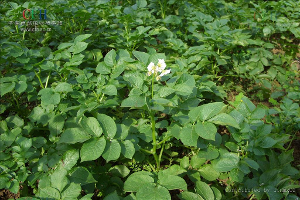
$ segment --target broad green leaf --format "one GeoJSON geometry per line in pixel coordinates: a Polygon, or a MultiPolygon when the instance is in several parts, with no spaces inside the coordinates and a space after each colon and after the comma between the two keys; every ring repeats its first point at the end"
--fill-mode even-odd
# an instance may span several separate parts
{"type": "Polygon", "coordinates": [[[256,170],[258,170],[260,168],[258,163],[255,161],[249,158],[245,158],[244,160],[247,164],[248,166],[256,170]]]}
{"type": "Polygon", "coordinates": [[[193,87],[190,86],[186,84],[179,84],[174,87],[175,91],[178,95],[187,96],[191,94],[192,94],[193,90],[193,87]]]}
{"type": "Polygon", "coordinates": [[[103,91],[104,94],[112,96],[113,95],[117,95],[117,88],[113,85],[106,85],[103,91]]]}
{"type": "Polygon", "coordinates": [[[258,143],[259,146],[263,148],[270,148],[276,144],[277,142],[277,141],[270,137],[265,137],[263,140],[258,143]]]}
{"type": "Polygon", "coordinates": [[[111,193],[106,196],[105,197],[103,200],[120,200],[120,198],[117,193],[116,190],[115,191],[111,193]]]}
{"type": "Polygon", "coordinates": [[[197,193],[201,195],[201,197],[205,199],[206,200],[214,200],[214,194],[212,190],[209,185],[204,182],[200,181],[197,181],[196,184],[196,189],[197,193]]]}
{"type": "Polygon", "coordinates": [[[205,123],[198,122],[195,126],[195,130],[198,135],[203,138],[207,140],[211,140],[215,141],[216,133],[217,133],[217,129],[215,125],[209,122],[203,122],[205,123]]]}
{"type": "Polygon", "coordinates": [[[83,185],[91,183],[95,183],[96,181],[92,175],[86,168],[82,167],[77,167],[70,175],[70,181],[83,185]]]}
{"type": "Polygon", "coordinates": [[[41,99],[42,103],[46,104],[44,105],[55,104],[53,105],[59,104],[60,100],[60,94],[55,92],[54,92],[52,88],[45,88],[41,90],[40,91],[38,94],[41,95],[41,99]]]}
{"type": "Polygon", "coordinates": [[[141,78],[141,74],[137,73],[130,72],[126,73],[123,76],[124,80],[128,82],[133,86],[138,87],[136,88],[141,88],[143,84],[143,80],[144,81],[142,77],[141,78]]]}
{"type": "Polygon", "coordinates": [[[122,107],[143,107],[146,103],[145,97],[143,96],[131,96],[127,98],[122,101],[121,106],[122,107]]]}
{"type": "Polygon", "coordinates": [[[197,133],[193,130],[193,128],[189,126],[190,127],[185,126],[187,127],[183,127],[180,133],[180,139],[184,145],[191,146],[195,146],[196,148],[197,144],[197,141],[198,137],[197,133]]]}
{"type": "Polygon", "coordinates": [[[71,84],[64,82],[60,83],[56,86],[56,87],[54,91],[57,92],[71,92],[73,91],[72,86],[71,84]]]}
{"type": "MultiPolygon", "coordinates": [[[[48,127],[49,127],[50,133],[56,136],[61,133],[64,126],[65,120],[62,116],[63,115],[59,114],[57,115],[56,115],[52,118],[50,119],[48,127]]],[[[35,108],[37,108],[36,106],[35,108]]]]}
{"type": "Polygon", "coordinates": [[[9,183],[9,178],[5,175],[0,175],[0,188],[6,188],[7,183],[9,183]]]}
{"type": "Polygon", "coordinates": [[[155,200],[171,200],[171,197],[168,190],[166,188],[159,185],[155,185],[154,183],[150,184],[146,184],[139,189],[136,195],[137,199],[142,200],[150,200],[148,199],[155,200]]]}
{"type": "Polygon", "coordinates": [[[70,183],[66,189],[61,193],[62,200],[71,200],[78,199],[76,198],[80,195],[81,191],[81,187],[80,184],[72,183],[70,183]]]}
{"type": "Polygon", "coordinates": [[[98,63],[98,64],[96,68],[96,72],[102,74],[110,74],[111,73],[111,69],[103,62],[102,62],[98,63]]]}
{"type": "Polygon", "coordinates": [[[201,176],[207,180],[210,181],[215,181],[220,175],[220,173],[213,168],[211,164],[207,164],[205,165],[198,170],[199,171],[201,176]]]}
{"type": "Polygon", "coordinates": [[[109,171],[112,175],[117,176],[121,178],[124,178],[129,175],[130,171],[125,165],[114,165],[116,166],[112,167],[109,171]]]}
{"type": "Polygon", "coordinates": [[[124,190],[127,192],[137,192],[142,186],[147,185],[154,182],[154,179],[145,173],[146,174],[140,173],[135,173],[131,175],[127,178],[127,179],[124,184],[124,190]]]}
{"type": "Polygon", "coordinates": [[[76,149],[72,149],[70,150],[69,150],[65,152],[61,161],[61,164],[63,168],[67,170],[71,170],[75,165],[77,162],[79,158],[79,151],[76,149]]]}
{"type": "Polygon", "coordinates": [[[214,102],[216,103],[211,103],[202,105],[198,107],[194,108],[190,111],[188,115],[192,122],[194,122],[198,120],[204,121],[211,118],[212,117],[218,114],[222,110],[225,105],[224,103],[220,102],[214,102]]]}
{"type": "Polygon", "coordinates": [[[180,166],[185,169],[187,169],[188,168],[190,164],[189,163],[189,157],[185,156],[181,159],[180,164],[180,166]]]}
{"type": "Polygon", "coordinates": [[[96,118],[92,117],[85,118],[85,116],[81,121],[81,123],[80,123],[82,127],[83,127],[86,132],[92,136],[96,137],[100,137],[102,135],[103,131],[98,120],[96,118]]]}
{"type": "Polygon", "coordinates": [[[109,116],[108,116],[104,114],[97,114],[97,119],[99,122],[103,130],[105,136],[110,138],[112,139],[116,135],[117,129],[115,121],[109,116]]]}
{"type": "Polygon", "coordinates": [[[15,90],[20,94],[26,90],[27,89],[27,85],[26,81],[19,81],[15,87],[15,90]]]}
{"type": "Polygon", "coordinates": [[[129,159],[133,159],[132,158],[135,153],[135,148],[133,143],[129,140],[124,140],[126,141],[122,141],[121,144],[121,151],[124,156],[125,157],[129,159]]]}
{"type": "Polygon", "coordinates": [[[89,43],[83,42],[76,42],[74,46],[73,47],[73,53],[76,54],[77,54],[83,51],[87,48],[88,44],[89,43]]]}
{"type": "Polygon", "coordinates": [[[40,187],[36,195],[37,197],[49,199],[60,199],[60,194],[58,190],[54,188],[50,187],[47,187],[40,189],[40,187]]]}
{"type": "Polygon", "coordinates": [[[68,181],[66,176],[67,174],[67,170],[63,168],[59,168],[55,170],[53,174],[50,175],[51,185],[54,188],[59,189],[57,190],[62,191],[64,187],[68,184],[68,181]]]}
{"type": "Polygon", "coordinates": [[[16,179],[15,179],[11,181],[11,185],[10,186],[9,191],[15,194],[17,194],[19,191],[20,185],[18,180],[16,179]]]}
{"type": "Polygon", "coordinates": [[[218,159],[214,164],[213,162],[213,166],[217,171],[222,172],[227,172],[233,169],[238,167],[239,159],[238,155],[233,153],[226,153],[222,155],[220,159],[218,159]]]}
{"type": "Polygon", "coordinates": [[[240,129],[239,125],[235,119],[229,115],[225,113],[222,113],[210,119],[209,122],[213,122],[214,124],[225,125],[233,126],[234,127],[240,129]]]}
{"type": "Polygon", "coordinates": [[[104,58],[104,62],[107,66],[112,67],[116,64],[116,53],[114,49],[112,49],[112,50],[108,52],[104,58]]]}
{"type": "Polygon", "coordinates": [[[183,192],[178,195],[181,200],[205,200],[199,195],[191,192],[185,191],[183,192]]]}
{"type": "Polygon", "coordinates": [[[8,127],[14,128],[17,127],[22,127],[24,124],[24,120],[17,115],[13,115],[8,117],[7,117],[5,121],[7,122],[8,127]]]}
{"type": "Polygon", "coordinates": [[[172,175],[164,175],[160,177],[158,183],[163,186],[167,188],[169,190],[179,189],[183,190],[187,190],[187,185],[184,179],[178,176],[172,175]]]}
{"type": "Polygon", "coordinates": [[[215,187],[211,187],[211,188],[213,191],[215,196],[215,200],[221,200],[222,199],[222,195],[220,191],[220,190],[215,187]]]}
{"type": "Polygon", "coordinates": [[[159,96],[162,97],[166,97],[171,94],[175,92],[176,91],[172,88],[168,87],[161,87],[158,92],[159,96]]]}
{"type": "Polygon", "coordinates": [[[11,92],[15,87],[15,82],[10,82],[12,83],[0,83],[0,91],[1,97],[5,95],[7,93],[11,92]]]}
{"type": "Polygon", "coordinates": [[[141,62],[145,65],[147,65],[149,57],[150,57],[150,55],[146,53],[137,51],[134,51],[132,52],[135,57],[141,62]]]}
{"type": "Polygon", "coordinates": [[[91,138],[91,136],[85,132],[82,128],[67,128],[62,134],[60,139],[58,143],[63,143],[74,144],[79,142],[82,143],[87,140],[91,138]]]}
{"type": "Polygon", "coordinates": [[[121,147],[118,141],[114,139],[112,140],[107,142],[105,149],[102,156],[106,161],[107,162],[111,161],[112,160],[117,160],[120,156],[121,151],[121,147]]]}
{"type": "Polygon", "coordinates": [[[84,143],[80,151],[81,162],[93,160],[95,160],[101,156],[104,150],[106,145],[106,141],[103,136],[102,138],[93,138],[90,140],[84,143]]]}
{"type": "Polygon", "coordinates": [[[204,164],[206,161],[206,159],[205,158],[201,158],[196,155],[195,155],[193,156],[192,157],[190,163],[190,164],[192,167],[192,168],[196,169],[200,168],[200,166],[204,164]]]}
{"type": "Polygon", "coordinates": [[[92,34],[82,34],[84,35],[79,35],[74,39],[74,43],[81,42],[89,38],[89,36],[90,38],[92,34]]]}

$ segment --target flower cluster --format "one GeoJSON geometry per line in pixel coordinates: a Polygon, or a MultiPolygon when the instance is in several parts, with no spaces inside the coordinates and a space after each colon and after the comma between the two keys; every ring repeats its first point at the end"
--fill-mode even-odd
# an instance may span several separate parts
{"type": "Polygon", "coordinates": [[[156,80],[158,81],[163,76],[170,73],[171,69],[165,70],[166,66],[166,64],[164,60],[165,59],[158,59],[158,62],[156,66],[152,61],[148,66],[148,68],[147,66],[148,71],[147,75],[149,76],[153,74],[156,76],[156,80]],[[160,74],[158,76],[158,73],[162,73],[160,74]]]}

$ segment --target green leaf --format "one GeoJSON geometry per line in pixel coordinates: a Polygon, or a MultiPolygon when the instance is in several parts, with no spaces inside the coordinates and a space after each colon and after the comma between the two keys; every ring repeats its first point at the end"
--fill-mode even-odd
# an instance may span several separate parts
{"type": "Polygon", "coordinates": [[[244,160],[247,164],[248,166],[256,170],[258,170],[260,168],[258,163],[255,161],[249,158],[245,158],[244,160]]]}
{"type": "Polygon", "coordinates": [[[265,137],[263,140],[258,143],[258,147],[259,146],[263,148],[270,148],[276,144],[277,142],[277,141],[270,137],[265,137]]]}
{"type": "MultiPolygon", "coordinates": [[[[56,115],[52,118],[49,120],[48,128],[49,126],[50,133],[56,136],[61,133],[64,126],[64,121],[65,123],[64,119],[61,114],[57,114],[59,115],[56,115]]],[[[37,108],[36,106],[34,109],[37,108]]]]}
{"type": "Polygon", "coordinates": [[[181,200],[204,200],[202,197],[197,194],[191,192],[185,191],[183,192],[178,195],[181,200]]]}
{"type": "Polygon", "coordinates": [[[83,51],[87,48],[88,44],[89,43],[83,42],[76,42],[74,46],[73,47],[73,53],[76,54],[77,54],[83,51]]]}
{"type": "Polygon", "coordinates": [[[220,173],[213,168],[211,164],[207,164],[205,165],[197,171],[201,172],[200,173],[200,175],[204,178],[209,181],[215,181],[220,175],[220,173]]]}
{"type": "Polygon", "coordinates": [[[105,196],[104,200],[120,200],[120,198],[117,193],[116,191],[115,191],[111,193],[106,196],[105,196]]]}
{"type": "Polygon", "coordinates": [[[238,167],[239,159],[238,155],[233,153],[226,153],[222,155],[221,158],[214,163],[213,162],[213,166],[217,171],[222,172],[226,172],[238,167]]]}
{"type": "Polygon", "coordinates": [[[195,130],[198,135],[203,138],[207,140],[211,140],[215,141],[216,133],[217,133],[217,129],[215,125],[209,122],[205,122],[205,123],[198,122],[195,126],[195,130]]]}
{"type": "Polygon", "coordinates": [[[27,88],[27,83],[24,81],[19,81],[15,87],[16,92],[18,92],[20,94],[26,90],[27,88]]]}
{"type": "Polygon", "coordinates": [[[193,169],[197,169],[206,162],[206,159],[204,158],[200,158],[196,155],[195,155],[193,156],[192,156],[190,164],[191,165],[193,169]]]}
{"type": "Polygon", "coordinates": [[[121,144],[121,151],[124,156],[125,157],[129,159],[133,159],[132,158],[135,153],[135,148],[133,143],[129,140],[124,140],[126,141],[122,141],[121,144]]]}
{"type": "Polygon", "coordinates": [[[139,96],[133,95],[135,96],[131,96],[122,101],[121,106],[122,107],[143,107],[146,103],[145,97],[143,96],[139,96]]]}
{"type": "Polygon", "coordinates": [[[1,189],[6,188],[7,183],[9,183],[9,178],[5,175],[0,175],[0,188],[3,188],[1,189]]]}
{"type": "Polygon", "coordinates": [[[185,156],[181,159],[180,164],[180,166],[185,169],[187,169],[188,168],[190,164],[189,163],[189,157],[185,156]]]}
{"type": "Polygon", "coordinates": [[[68,171],[63,168],[59,168],[55,170],[53,174],[50,175],[51,185],[54,188],[59,189],[57,190],[62,191],[64,187],[68,184],[68,180],[66,176],[68,171]]]}
{"type": "Polygon", "coordinates": [[[41,95],[41,99],[42,103],[46,104],[44,105],[55,104],[53,105],[59,104],[60,100],[60,94],[55,92],[54,91],[52,88],[45,88],[39,91],[38,95],[41,95]]]}
{"type": "Polygon", "coordinates": [[[63,167],[67,170],[71,170],[75,165],[77,162],[79,158],[79,151],[76,149],[73,149],[66,151],[63,156],[61,163],[63,167]]]}
{"type": "Polygon", "coordinates": [[[197,193],[201,195],[201,197],[205,199],[206,200],[214,200],[214,194],[212,190],[209,185],[204,182],[200,181],[197,181],[196,184],[196,189],[197,193]]]}
{"type": "Polygon", "coordinates": [[[96,68],[96,72],[102,74],[110,74],[111,73],[111,69],[103,62],[102,62],[98,63],[98,64],[96,68]]]}
{"type": "Polygon", "coordinates": [[[69,200],[78,199],[76,198],[80,195],[81,191],[81,187],[80,184],[72,183],[70,183],[66,189],[61,193],[62,200],[69,200]]]}
{"type": "Polygon", "coordinates": [[[82,34],[84,35],[79,35],[74,39],[74,43],[81,42],[85,40],[91,36],[93,34],[82,34]]]}
{"type": "Polygon", "coordinates": [[[178,176],[172,175],[162,175],[159,179],[158,183],[163,186],[167,188],[169,190],[179,189],[183,190],[187,190],[187,185],[184,179],[178,176]]]}
{"type": "Polygon", "coordinates": [[[193,128],[189,126],[184,126],[186,127],[183,127],[180,133],[180,139],[184,145],[191,146],[192,146],[196,147],[197,145],[197,141],[198,137],[197,133],[193,130],[193,128]]]}
{"type": "Polygon", "coordinates": [[[139,171],[141,172],[136,172],[130,175],[127,179],[124,184],[124,191],[129,192],[137,192],[142,186],[147,185],[154,182],[154,179],[150,176],[151,174],[150,172],[144,171],[139,171]]]}
{"type": "Polygon", "coordinates": [[[96,181],[92,175],[86,168],[82,167],[77,167],[70,175],[70,181],[76,183],[83,185],[85,185],[91,183],[95,183],[96,181]]]}
{"type": "Polygon", "coordinates": [[[125,165],[115,165],[114,167],[110,168],[109,172],[113,174],[111,175],[117,176],[121,178],[124,178],[129,175],[130,171],[125,165]]]}
{"type": "Polygon", "coordinates": [[[10,82],[12,83],[0,83],[0,91],[1,97],[5,95],[7,93],[11,92],[15,87],[15,82],[10,82]]]}
{"type": "Polygon", "coordinates": [[[117,95],[117,90],[116,86],[112,85],[106,85],[103,91],[104,94],[112,96],[115,95],[117,95]]]}
{"type": "Polygon", "coordinates": [[[190,111],[188,115],[192,122],[194,122],[198,120],[204,121],[216,115],[222,110],[225,105],[224,103],[220,102],[214,102],[216,103],[211,103],[202,105],[198,107],[194,108],[190,111]]]}
{"type": "Polygon", "coordinates": [[[104,114],[97,114],[97,119],[99,122],[103,130],[105,136],[110,138],[112,139],[116,135],[117,129],[116,124],[112,118],[104,114]]]}
{"type": "Polygon", "coordinates": [[[141,62],[145,65],[147,65],[149,57],[150,57],[150,55],[144,52],[134,51],[132,52],[135,57],[141,62]]]}
{"type": "Polygon", "coordinates": [[[211,187],[211,188],[213,191],[215,196],[215,200],[221,200],[222,199],[222,195],[220,191],[218,191],[220,190],[215,187],[211,187]]]}
{"type": "Polygon", "coordinates": [[[85,116],[81,121],[81,123],[80,123],[82,127],[83,127],[86,132],[92,136],[96,137],[100,137],[102,135],[103,131],[98,120],[96,118],[92,117],[85,118],[85,116]]]}
{"type": "Polygon", "coordinates": [[[68,83],[64,82],[60,83],[56,86],[56,87],[54,91],[57,92],[71,92],[73,91],[72,87],[73,86],[68,83]]]}
{"type": "Polygon", "coordinates": [[[106,147],[103,153],[102,157],[108,162],[112,160],[117,160],[120,156],[121,151],[121,147],[118,141],[114,139],[112,140],[108,142],[107,141],[106,147]]]}
{"type": "Polygon", "coordinates": [[[19,192],[20,184],[19,186],[19,181],[17,179],[13,179],[15,180],[12,180],[9,190],[11,192],[15,194],[17,194],[19,192]]]}
{"type": "Polygon", "coordinates": [[[106,141],[103,136],[102,138],[93,138],[90,140],[84,143],[80,151],[81,162],[93,160],[95,160],[101,156],[104,150],[106,145],[106,141]]]}
{"type": "Polygon", "coordinates": [[[222,113],[210,119],[209,122],[212,122],[216,124],[223,125],[227,125],[232,126],[236,128],[240,129],[240,128],[237,122],[234,118],[229,115],[225,113],[222,113]]]}
{"type": "Polygon", "coordinates": [[[168,87],[161,87],[158,92],[159,96],[162,97],[166,97],[171,94],[175,92],[176,91],[172,88],[168,87]]]}
{"type": "Polygon", "coordinates": [[[36,195],[37,197],[49,199],[60,199],[60,194],[58,190],[49,186],[44,188],[39,188],[39,189],[36,195]]]}
{"type": "Polygon", "coordinates": [[[137,199],[142,200],[150,200],[148,199],[155,200],[171,200],[171,197],[168,190],[166,188],[159,185],[155,185],[154,183],[150,184],[147,184],[141,187],[137,193],[136,195],[137,199]]]}
{"type": "Polygon", "coordinates": [[[62,134],[60,139],[58,143],[63,143],[74,144],[79,142],[82,143],[87,140],[91,138],[91,136],[86,133],[82,128],[67,128],[62,134]]]}
{"type": "Polygon", "coordinates": [[[116,53],[114,49],[112,49],[112,50],[108,52],[104,58],[104,62],[107,66],[112,67],[116,64],[116,53]]]}

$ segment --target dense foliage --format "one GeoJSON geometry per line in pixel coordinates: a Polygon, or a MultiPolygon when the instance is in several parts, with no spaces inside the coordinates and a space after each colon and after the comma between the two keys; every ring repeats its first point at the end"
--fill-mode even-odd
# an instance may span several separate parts
{"type": "Polygon", "coordinates": [[[164,0],[131,0],[123,1],[103,0],[91,1],[56,0],[51,1],[1,1],[0,58],[0,188],[23,199],[91,199],[158,200],[162,199],[207,200],[247,199],[294,200],[299,198],[299,167],[294,162],[294,141],[299,140],[300,120],[299,44],[300,38],[300,1],[294,0],[265,1],[193,0],[186,1],[164,0]],[[22,12],[35,9],[47,10],[47,19],[24,19],[22,12]],[[26,22],[43,20],[57,23],[35,25],[26,22]],[[29,31],[37,27],[47,31],[29,31]]]}

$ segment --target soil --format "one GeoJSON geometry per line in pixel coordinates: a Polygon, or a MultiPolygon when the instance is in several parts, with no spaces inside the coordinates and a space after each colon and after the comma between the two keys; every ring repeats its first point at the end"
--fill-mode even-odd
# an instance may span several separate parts
{"type": "Polygon", "coordinates": [[[9,190],[3,189],[1,190],[0,191],[0,198],[1,200],[16,199],[20,198],[20,193],[15,194],[10,192],[9,190]]]}

